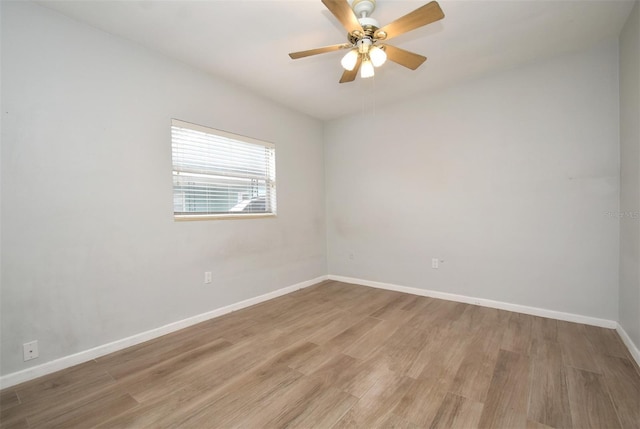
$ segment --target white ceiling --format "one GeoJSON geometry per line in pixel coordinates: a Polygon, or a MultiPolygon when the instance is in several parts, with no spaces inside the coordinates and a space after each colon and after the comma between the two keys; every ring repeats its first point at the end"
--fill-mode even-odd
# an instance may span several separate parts
{"type": "MultiPolygon", "coordinates": [[[[246,87],[259,94],[320,119],[330,119],[362,110],[365,103],[374,103],[379,109],[388,103],[455,82],[587,47],[603,39],[617,37],[633,5],[630,1],[609,0],[593,1],[578,0],[566,1],[517,0],[499,1],[475,0],[471,1],[439,0],[445,19],[395,38],[390,44],[427,56],[427,62],[414,72],[390,62],[377,69],[375,78],[340,84],[342,51],[291,61],[287,53],[346,42],[346,32],[319,0],[243,0],[105,1],[99,0],[55,1],[47,0],[39,3],[108,32],[129,39],[149,48],[246,87]]],[[[384,25],[424,4],[427,0],[404,1],[379,0],[373,17],[384,25]]]]}

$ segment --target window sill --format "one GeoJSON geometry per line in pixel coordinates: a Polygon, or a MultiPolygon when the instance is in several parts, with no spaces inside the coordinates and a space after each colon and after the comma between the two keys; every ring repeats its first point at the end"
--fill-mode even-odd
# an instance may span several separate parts
{"type": "Polygon", "coordinates": [[[224,214],[216,215],[212,214],[194,215],[174,215],[174,221],[191,221],[214,220],[236,220],[245,219],[268,218],[275,218],[277,214],[273,213],[259,213],[251,214],[245,213],[243,214],[224,214]]]}

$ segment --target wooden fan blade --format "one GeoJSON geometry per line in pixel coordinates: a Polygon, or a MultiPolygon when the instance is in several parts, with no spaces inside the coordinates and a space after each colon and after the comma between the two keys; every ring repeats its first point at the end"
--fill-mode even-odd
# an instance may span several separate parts
{"type": "Polygon", "coordinates": [[[387,55],[387,59],[388,59],[412,70],[417,69],[427,58],[421,55],[417,54],[389,45],[384,45],[384,50],[387,55]]]}
{"type": "Polygon", "coordinates": [[[354,81],[361,65],[361,57],[358,57],[358,59],[354,68],[352,71],[346,70],[344,72],[339,82],[339,83],[343,83],[350,82],[354,81]]]}
{"type": "Polygon", "coordinates": [[[431,2],[419,8],[383,27],[375,32],[375,37],[382,40],[387,40],[415,29],[439,20],[444,18],[444,14],[436,0],[431,2]]]}
{"type": "Polygon", "coordinates": [[[288,55],[293,59],[297,59],[314,55],[326,53],[335,51],[343,49],[351,48],[351,44],[338,44],[336,45],[326,46],[309,50],[291,53],[288,55]]]}
{"type": "Polygon", "coordinates": [[[350,35],[353,31],[358,31],[363,34],[364,33],[363,29],[353,11],[347,0],[322,0],[322,2],[340,22],[350,35]]]}

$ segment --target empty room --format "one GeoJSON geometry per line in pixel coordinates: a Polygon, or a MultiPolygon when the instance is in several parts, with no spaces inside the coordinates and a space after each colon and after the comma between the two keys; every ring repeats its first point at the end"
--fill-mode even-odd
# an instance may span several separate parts
{"type": "Polygon", "coordinates": [[[122,0],[0,0],[0,325],[0,428],[555,428],[640,428],[640,0],[122,0]]]}

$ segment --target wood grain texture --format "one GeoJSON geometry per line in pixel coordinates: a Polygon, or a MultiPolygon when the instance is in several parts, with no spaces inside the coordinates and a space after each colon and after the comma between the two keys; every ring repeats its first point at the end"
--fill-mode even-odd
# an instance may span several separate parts
{"type": "Polygon", "coordinates": [[[452,327],[441,327],[433,329],[426,344],[412,368],[409,375],[423,379],[430,379],[448,388],[453,382],[460,367],[467,357],[470,347],[476,335],[467,330],[462,330],[452,327]]]}
{"type": "Polygon", "coordinates": [[[631,355],[620,338],[614,330],[599,327],[584,325],[583,328],[587,339],[596,351],[597,350],[607,355],[625,358],[631,358],[631,355]]]}
{"type": "Polygon", "coordinates": [[[500,349],[499,349],[502,338],[502,329],[496,329],[489,331],[475,333],[473,340],[466,350],[464,358],[451,385],[451,391],[460,395],[480,402],[484,402],[489,388],[500,349]]]}
{"type": "Polygon", "coordinates": [[[453,302],[337,282],[328,281],[179,331],[0,392],[0,428],[191,428],[210,427],[275,428],[286,427],[305,428],[477,428],[637,428],[640,417],[640,377],[615,331],[453,302]]]}
{"type": "Polygon", "coordinates": [[[609,391],[622,427],[627,428],[640,427],[640,379],[637,374],[633,365],[626,357],[606,356],[604,360],[605,365],[603,365],[604,379],[609,391]]]}
{"type": "Polygon", "coordinates": [[[387,321],[383,320],[359,338],[351,343],[345,350],[345,354],[349,355],[356,358],[365,359],[379,351],[390,337],[398,330],[398,326],[392,321],[387,321]]]}
{"type": "Polygon", "coordinates": [[[381,360],[383,360],[389,369],[399,374],[406,375],[411,369],[418,358],[420,353],[427,343],[429,338],[429,333],[426,331],[414,329],[406,326],[402,326],[395,331],[386,341],[378,354],[381,360]]]}
{"type": "Polygon", "coordinates": [[[362,32],[362,28],[349,3],[344,0],[322,0],[323,3],[329,10],[340,22],[349,33],[356,31],[362,32]]]}
{"type": "Polygon", "coordinates": [[[0,420],[0,428],[3,429],[28,429],[29,425],[26,419],[24,418],[20,418],[16,420],[0,420]]]}
{"type": "Polygon", "coordinates": [[[484,404],[450,393],[448,393],[444,399],[439,409],[430,426],[431,429],[453,429],[457,428],[462,429],[477,427],[479,423],[483,410],[484,404]]]}
{"type": "Polygon", "coordinates": [[[342,351],[359,339],[381,322],[380,320],[372,317],[365,317],[365,318],[352,325],[334,337],[324,345],[327,347],[332,348],[342,351]]]}
{"type": "Polygon", "coordinates": [[[559,343],[551,341],[537,340],[532,341],[531,349],[531,371],[528,416],[530,420],[557,428],[571,428],[572,425],[566,381],[566,370],[562,363],[562,357],[559,343]]]}
{"type": "Polygon", "coordinates": [[[359,399],[330,385],[318,378],[308,378],[304,377],[297,380],[279,395],[274,395],[262,401],[260,406],[248,412],[237,424],[242,427],[310,427],[314,426],[325,427],[329,426],[344,415],[359,399]]]}
{"type": "Polygon", "coordinates": [[[357,397],[360,398],[378,381],[378,379],[389,372],[386,366],[376,359],[361,360],[343,354],[339,354],[326,363],[310,376],[320,378],[340,389],[357,397]]]}
{"type": "Polygon", "coordinates": [[[389,44],[383,46],[388,59],[412,70],[416,69],[425,62],[427,58],[419,54],[404,50],[389,44]]]}
{"type": "Polygon", "coordinates": [[[388,429],[420,429],[420,426],[418,426],[405,419],[402,418],[392,413],[388,417],[387,419],[381,426],[388,429]]]}
{"type": "Polygon", "coordinates": [[[516,313],[511,313],[503,337],[501,348],[507,350],[517,353],[528,354],[531,340],[532,322],[533,316],[516,313]]]}
{"type": "Polygon", "coordinates": [[[45,415],[36,414],[27,419],[30,427],[66,428],[77,427],[93,427],[115,414],[120,414],[137,406],[138,402],[129,394],[123,391],[117,389],[104,392],[84,399],[73,404],[69,404],[57,408],[55,413],[49,412],[45,415]]]}
{"type": "Polygon", "coordinates": [[[589,371],[599,373],[600,369],[596,359],[596,350],[586,336],[585,326],[580,324],[562,321],[557,321],[558,331],[558,336],[561,347],[564,363],[575,368],[583,369],[589,371]]]}
{"type": "Polygon", "coordinates": [[[526,423],[528,385],[529,381],[529,358],[524,355],[500,349],[490,386],[479,424],[480,428],[504,427],[509,428],[524,427],[526,423]]]}
{"type": "Polygon", "coordinates": [[[620,428],[621,426],[614,407],[608,394],[602,375],[579,369],[569,367],[567,370],[567,381],[570,401],[571,415],[573,423],[576,428],[620,428]]]}
{"type": "Polygon", "coordinates": [[[532,317],[531,326],[531,339],[540,342],[547,341],[558,342],[558,334],[557,321],[553,319],[544,318],[535,316],[530,316],[532,317]]]}
{"type": "Polygon", "coordinates": [[[419,379],[413,383],[399,402],[395,406],[393,413],[421,427],[429,427],[439,410],[447,394],[447,390],[432,379],[419,379]]]}
{"type": "Polygon", "coordinates": [[[399,376],[393,373],[389,372],[378,379],[375,384],[337,423],[334,428],[356,427],[361,428],[377,427],[387,420],[393,409],[415,381],[411,378],[399,376]]]}
{"type": "Polygon", "coordinates": [[[290,53],[289,52],[290,59],[297,59],[306,57],[344,49],[351,47],[351,44],[335,44],[337,45],[324,46],[324,47],[290,53]]]}
{"type": "Polygon", "coordinates": [[[15,390],[3,390],[0,394],[0,410],[7,410],[15,406],[20,404],[20,401],[15,390]]]}

